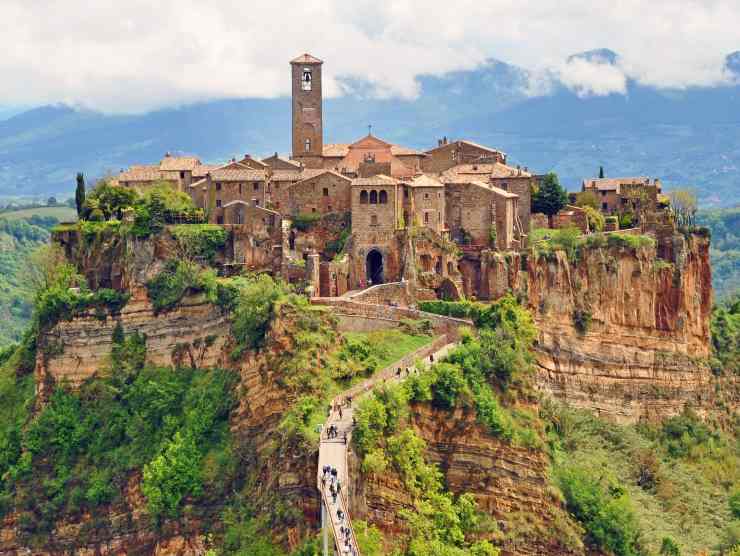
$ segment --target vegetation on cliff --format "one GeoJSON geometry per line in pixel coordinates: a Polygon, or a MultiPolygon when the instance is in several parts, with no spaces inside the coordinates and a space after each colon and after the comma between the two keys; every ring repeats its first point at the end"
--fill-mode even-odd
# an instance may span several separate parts
{"type": "Polygon", "coordinates": [[[736,207],[726,209],[700,210],[697,215],[697,224],[707,226],[711,232],[712,241],[710,251],[713,284],[717,298],[722,299],[740,293],[740,207],[736,207]]]}
{"type": "Polygon", "coordinates": [[[659,553],[663,546],[675,546],[679,551],[665,554],[695,554],[729,548],[740,542],[738,516],[732,513],[732,498],[740,483],[740,455],[736,423],[726,432],[711,427],[689,412],[654,425],[616,425],[597,418],[587,412],[568,408],[559,404],[549,403],[542,407],[542,417],[548,425],[548,439],[554,463],[554,479],[562,490],[569,510],[584,523],[588,543],[619,555],[659,553]]]}

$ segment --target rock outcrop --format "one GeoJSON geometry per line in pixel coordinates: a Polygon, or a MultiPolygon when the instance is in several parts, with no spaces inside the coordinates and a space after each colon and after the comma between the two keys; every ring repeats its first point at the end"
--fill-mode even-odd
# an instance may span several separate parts
{"type": "Polygon", "coordinates": [[[672,264],[656,257],[655,248],[604,247],[579,249],[576,261],[569,261],[563,250],[550,254],[530,255],[527,267],[527,296],[539,330],[537,353],[540,387],[548,394],[616,421],[633,422],[643,418],[654,419],[677,414],[688,404],[700,412],[710,406],[712,399],[711,374],[707,361],[710,354],[709,324],[712,301],[709,241],[694,234],[685,239],[681,235],[672,264]]]}
{"type": "MultiPolygon", "coordinates": [[[[567,516],[547,478],[548,460],[543,451],[515,446],[492,435],[478,423],[472,410],[458,409],[453,413],[433,409],[430,404],[414,404],[412,408],[412,425],[427,445],[426,458],[438,465],[443,474],[446,487],[455,494],[469,492],[474,495],[480,509],[495,518],[500,530],[495,535],[504,555],[575,555],[584,553],[578,528],[567,516]]],[[[413,509],[412,501],[398,476],[392,472],[377,476],[362,475],[356,456],[349,461],[354,482],[350,508],[354,519],[364,519],[377,526],[390,538],[404,532],[404,524],[399,515],[400,509],[413,509]]]]}

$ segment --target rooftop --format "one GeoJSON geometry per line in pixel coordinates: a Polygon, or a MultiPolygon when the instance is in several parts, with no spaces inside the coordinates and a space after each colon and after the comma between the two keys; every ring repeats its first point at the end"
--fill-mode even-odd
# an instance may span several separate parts
{"type": "Polygon", "coordinates": [[[307,53],[304,53],[290,61],[291,64],[323,64],[323,61],[307,53]]]}
{"type": "Polygon", "coordinates": [[[167,153],[160,163],[159,168],[164,171],[191,171],[200,164],[200,160],[195,157],[176,157],[167,153]]]}
{"type": "Polygon", "coordinates": [[[505,156],[505,152],[485,146],[468,140],[458,140],[456,141],[451,141],[433,148],[424,152],[430,153],[442,148],[447,147],[454,144],[464,144],[489,152],[493,154],[500,154],[505,156]]]}
{"type": "Polygon", "coordinates": [[[648,185],[650,182],[650,178],[643,176],[635,176],[631,177],[599,178],[589,178],[583,179],[582,184],[584,189],[595,189],[601,191],[608,191],[612,190],[619,193],[620,185],[627,184],[633,185],[636,184],[641,184],[648,185]]]}
{"type": "Polygon", "coordinates": [[[133,165],[127,170],[121,173],[118,178],[119,182],[124,181],[156,181],[162,179],[159,165],[133,165]]]}
{"type": "Polygon", "coordinates": [[[371,177],[356,178],[352,180],[352,186],[382,186],[397,185],[399,182],[395,179],[390,177],[383,174],[379,174],[371,177]]]}
{"type": "Polygon", "coordinates": [[[425,174],[421,174],[414,177],[409,183],[412,187],[444,187],[444,184],[440,180],[435,177],[425,174]]]}

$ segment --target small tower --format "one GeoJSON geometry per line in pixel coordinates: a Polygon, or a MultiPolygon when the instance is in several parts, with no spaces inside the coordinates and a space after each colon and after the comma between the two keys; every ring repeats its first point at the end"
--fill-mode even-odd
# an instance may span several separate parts
{"type": "Polygon", "coordinates": [[[321,167],[323,151],[322,100],[322,61],[306,53],[290,61],[292,76],[292,158],[301,161],[308,167],[321,167]]]}

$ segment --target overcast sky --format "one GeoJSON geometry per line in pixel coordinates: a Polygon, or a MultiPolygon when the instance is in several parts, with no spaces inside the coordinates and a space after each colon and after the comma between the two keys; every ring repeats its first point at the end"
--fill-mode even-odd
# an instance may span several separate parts
{"type": "Polygon", "coordinates": [[[288,61],[306,50],[325,61],[326,95],[342,94],[335,77],[348,76],[370,79],[379,95],[412,97],[419,93],[415,75],[472,68],[491,57],[533,70],[532,91],[546,91],[541,79],[545,68],[558,73],[563,81],[585,95],[624,91],[626,76],[660,87],[678,87],[719,83],[726,79],[722,72],[725,55],[740,49],[740,0],[465,0],[425,2],[362,0],[320,2],[164,0],[0,0],[0,105],[30,105],[63,102],[111,112],[137,111],[212,98],[257,96],[269,97],[289,94],[288,61]],[[618,67],[582,62],[564,64],[567,55],[604,46],[621,54],[618,67]]]}

